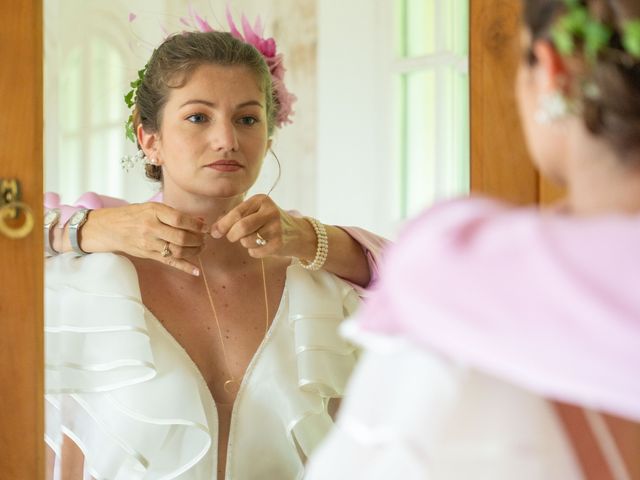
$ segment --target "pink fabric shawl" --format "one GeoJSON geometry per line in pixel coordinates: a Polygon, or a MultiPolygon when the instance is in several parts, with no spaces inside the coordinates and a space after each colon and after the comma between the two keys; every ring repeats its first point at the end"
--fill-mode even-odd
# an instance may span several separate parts
{"type": "Polygon", "coordinates": [[[640,422],[640,216],[615,215],[581,218],[530,209],[509,207],[486,199],[467,199],[447,203],[430,210],[409,224],[397,244],[391,247],[383,264],[378,287],[358,316],[358,326],[364,330],[409,338],[426,348],[547,397],[604,411],[640,422]]]}

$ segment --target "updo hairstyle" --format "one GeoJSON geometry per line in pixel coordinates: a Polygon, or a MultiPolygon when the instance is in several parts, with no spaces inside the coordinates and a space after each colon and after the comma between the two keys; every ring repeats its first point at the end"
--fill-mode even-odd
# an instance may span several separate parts
{"type": "MultiPolygon", "coordinates": [[[[640,59],[635,58],[625,51],[622,41],[622,27],[625,22],[640,19],[640,0],[581,0],[592,16],[609,27],[614,32],[607,47],[602,50],[594,61],[587,59],[581,44],[567,62],[575,82],[569,86],[571,102],[576,113],[582,117],[589,132],[606,140],[624,162],[640,151],[640,59]]],[[[565,2],[561,0],[523,0],[523,17],[525,25],[531,33],[532,43],[540,39],[551,40],[551,30],[557,18],[566,11],[565,2]]],[[[529,64],[533,65],[538,61],[530,48],[527,54],[529,64]]]]}

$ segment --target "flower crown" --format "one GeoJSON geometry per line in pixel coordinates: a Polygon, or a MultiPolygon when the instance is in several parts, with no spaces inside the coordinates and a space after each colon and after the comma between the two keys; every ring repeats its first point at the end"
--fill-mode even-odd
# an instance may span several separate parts
{"type": "MultiPolygon", "coordinates": [[[[582,43],[586,57],[589,61],[594,62],[600,53],[609,49],[609,43],[614,35],[614,29],[595,18],[581,0],[564,0],[566,13],[559,17],[553,28],[551,33],[554,45],[562,55],[568,56],[574,54],[578,44],[582,43]]],[[[625,21],[622,26],[621,39],[627,63],[636,64],[640,59],[640,19],[625,21]]]]}
{"type": "MultiPolygon", "coordinates": [[[[259,15],[252,27],[244,14],[240,17],[244,35],[240,33],[233,19],[228,5],[227,5],[226,16],[231,35],[236,38],[255,47],[264,58],[271,74],[277,108],[275,124],[278,128],[292,123],[291,117],[294,112],[292,107],[297,97],[289,92],[284,82],[284,75],[286,71],[283,64],[283,54],[277,52],[276,44],[274,38],[264,38],[262,22],[259,15]]],[[[180,18],[180,22],[186,26],[204,32],[210,32],[214,30],[209,23],[194,11],[193,7],[189,7],[189,18],[185,17],[180,18]]],[[[138,77],[130,83],[131,90],[124,97],[125,103],[129,109],[133,109],[136,101],[137,91],[142,83],[148,64],[144,68],[138,71],[138,77]]],[[[134,143],[136,142],[133,120],[133,113],[131,113],[125,124],[126,137],[134,143]]],[[[130,23],[136,18],[135,14],[129,14],[130,23]]]]}

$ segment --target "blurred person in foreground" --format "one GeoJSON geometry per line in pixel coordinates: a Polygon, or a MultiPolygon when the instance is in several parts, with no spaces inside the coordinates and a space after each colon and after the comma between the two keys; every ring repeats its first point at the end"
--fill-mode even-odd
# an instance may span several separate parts
{"type": "Polygon", "coordinates": [[[307,479],[519,479],[638,479],[640,391],[640,3],[636,0],[523,0],[522,57],[516,86],[518,104],[530,152],[540,173],[566,187],[568,195],[562,209],[519,208],[485,198],[462,199],[434,207],[411,222],[383,264],[379,289],[353,321],[343,327],[349,338],[366,350],[351,380],[335,429],[311,460],[307,479]],[[576,407],[585,427],[578,440],[594,440],[590,455],[577,455],[576,438],[566,432],[557,401],[576,407]],[[627,442],[617,442],[611,429],[612,416],[627,442]]]}

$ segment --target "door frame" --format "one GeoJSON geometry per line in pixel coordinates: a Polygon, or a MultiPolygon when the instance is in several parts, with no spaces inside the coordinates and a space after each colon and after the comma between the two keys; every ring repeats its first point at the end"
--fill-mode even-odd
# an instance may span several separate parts
{"type": "Polygon", "coordinates": [[[2,34],[0,54],[4,64],[0,73],[0,91],[4,93],[0,105],[0,177],[19,179],[22,189],[22,201],[31,207],[35,224],[30,234],[22,240],[9,239],[0,233],[0,321],[3,329],[0,338],[0,381],[2,385],[0,396],[0,477],[15,480],[30,480],[43,478],[45,449],[44,435],[43,274],[42,196],[43,186],[43,35],[42,0],[23,0],[19,2],[0,2],[0,30],[2,34]]]}

